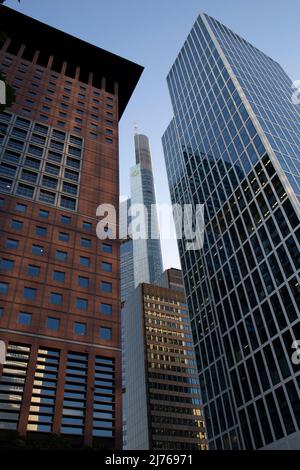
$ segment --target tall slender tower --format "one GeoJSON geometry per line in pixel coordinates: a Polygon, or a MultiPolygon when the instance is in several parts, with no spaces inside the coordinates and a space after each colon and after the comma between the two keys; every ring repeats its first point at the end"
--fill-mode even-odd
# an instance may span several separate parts
{"type": "Polygon", "coordinates": [[[130,173],[131,199],[124,202],[122,207],[124,208],[120,215],[121,220],[120,225],[124,228],[124,218],[129,223],[138,218],[141,227],[141,231],[145,230],[144,236],[140,238],[135,237],[131,242],[131,234],[127,234],[121,246],[121,263],[123,267],[121,270],[121,281],[122,301],[125,301],[133,287],[137,287],[141,282],[155,282],[162,273],[163,269],[159,230],[157,217],[156,202],[149,141],[147,136],[140,134],[134,135],[136,165],[131,168],[130,173]],[[126,208],[136,212],[129,218],[126,208]],[[144,207],[144,211],[139,210],[137,206],[144,207]]]}
{"type": "Polygon", "coordinates": [[[210,449],[295,448],[300,448],[300,367],[292,360],[294,340],[300,340],[300,244],[300,158],[300,108],[292,103],[292,84],[280,65],[210,16],[200,14],[167,77],[175,117],[162,137],[172,202],[180,204],[205,204],[205,235],[203,248],[196,251],[187,251],[185,239],[178,241],[195,346],[210,449]]]}
{"type": "Polygon", "coordinates": [[[119,271],[119,242],[115,240],[99,240],[96,235],[96,208],[104,202],[119,207],[118,123],[142,71],[140,66],[9,9],[1,6],[1,18],[7,37],[0,52],[1,65],[7,80],[16,90],[16,103],[0,115],[0,225],[0,339],[5,342],[7,349],[6,363],[0,369],[0,434],[14,429],[29,439],[48,439],[50,433],[63,436],[75,446],[89,445],[105,448],[121,448],[121,360],[119,271]]]}

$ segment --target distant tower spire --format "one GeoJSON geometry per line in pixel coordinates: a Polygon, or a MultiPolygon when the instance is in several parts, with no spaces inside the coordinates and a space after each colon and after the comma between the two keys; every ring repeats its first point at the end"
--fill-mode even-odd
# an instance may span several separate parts
{"type": "Polygon", "coordinates": [[[134,135],[137,135],[138,133],[138,127],[137,122],[134,122],[134,135]]]}

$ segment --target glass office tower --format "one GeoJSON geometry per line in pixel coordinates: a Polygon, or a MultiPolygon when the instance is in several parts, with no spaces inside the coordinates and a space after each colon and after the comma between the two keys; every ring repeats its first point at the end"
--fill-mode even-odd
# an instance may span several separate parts
{"type": "Polygon", "coordinates": [[[130,173],[131,198],[121,203],[120,219],[121,257],[121,298],[122,302],[126,300],[130,292],[142,282],[146,282],[151,283],[156,281],[163,271],[161,248],[157,216],[155,192],[150,150],[148,137],[141,134],[134,135],[136,165],[131,168],[130,173]],[[127,233],[127,228],[130,232],[130,223],[134,224],[138,219],[141,230],[145,229],[145,236],[138,238],[136,235],[132,241],[130,233],[127,233]],[[138,205],[147,210],[136,209],[138,205]],[[130,216],[128,211],[130,207],[133,212],[130,216]]]}
{"type": "Polygon", "coordinates": [[[184,239],[178,242],[191,320],[210,449],[300,448],[300,367],[291,361],[293,340],[300,339],[300,299],[299,276],[300,260],[299,191],[300,159],[299,107],[293,105],[291,81],[278,64],[214,19],[202,13],[196,21],[167,78],[175,116],[163,136],[163,144],[171,194],[172,203],[205,204],[205,235],[203,249],[187,252],[184,239]]]}
{"type": "Polygon", "coordinates": [[[119,218],[120,220],[119,230],[120,244],[120,275],[121,297],[121,303],[123,303],[128,297],[131,291],[133,291],[135,286],[134,283],[134,273],[133,250],[133,241],[131,237],[128,233],[128,227],[131,221],[131,217],[129,215],[129,210],[131,201],[129,198],[125,200],[120,202],[119,218]]]}
{"type": "Polygon", "coordinates": [[[147,214],[144,214],[145,222],[147,229],[147,239],[140,239],[134,240],[133,248],[134,268],[134,279],[136,288],[142,282],[154,282],[163,271],[162,264],[162,258],[157,218],[156,203],[150,150],[148,137],[137,133],[134,138],[135,142],[135,148],[136,164],[131,170],[130,176],[131,188],[131,204],[143,204],[147,210],[147,214]]]}

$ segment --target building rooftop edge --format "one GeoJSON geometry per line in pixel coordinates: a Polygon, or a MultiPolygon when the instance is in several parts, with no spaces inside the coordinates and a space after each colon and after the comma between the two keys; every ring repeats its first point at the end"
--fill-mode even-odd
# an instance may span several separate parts
{"type": "Polygon", "coordinates": [[[76,65],[83,67],[90,72],[95,72],[100,73],[109,80],[113,82],[117,82],[119,87],[119,120],[122,115],[135,88],[143,71],[144,67],[108,51],[62,31],[8,7],[0,4],[1,21],[2,19],[1,29],[10,37],[19,40],[20,44],[29,44],[61,59],[76,65]],[[94,66],[98,63],[100,64],[101,70],[94,66]]]}

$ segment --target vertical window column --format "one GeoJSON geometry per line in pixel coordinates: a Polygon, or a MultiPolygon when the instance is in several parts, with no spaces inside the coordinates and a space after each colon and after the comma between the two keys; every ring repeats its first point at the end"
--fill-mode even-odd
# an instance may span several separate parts
{"type": "Polygon", "coordinates": [[[95,379],[94,394],[93,417],[93,437],[114,437],[115,431],[115,366],[114,359],[100,356],[96,356],[95,361],[95,379]]]}
{"type": "Polygon", "coordinates": [[[63,409],[61,432],[63,434],[80,435],[84,435],[84,426],[86,410],[87,373],[88,371],[88,355],[76,352],[68,352],[67,359],[67,365],[65,383],[63,409]]]}
{"type": "Polygon", "coordinates": [[[57,388],[57,381],[60,353],[58,350],[56,350],[40,347],[38,351],[36,368],[35,372],[29,416],[28,420],[27,431],[52,432],[56,392],[57,388]]]}
{"type": "Polygon", "coordinates": [[[26,374],[29,361],[30,347],[19,344],[11,343],[8,346],[5,365],[3,367],[3,372],[0,385],[0,428],[8,430],[17,430],[18,426],[21,405],[23,397],[26,374]]]}

